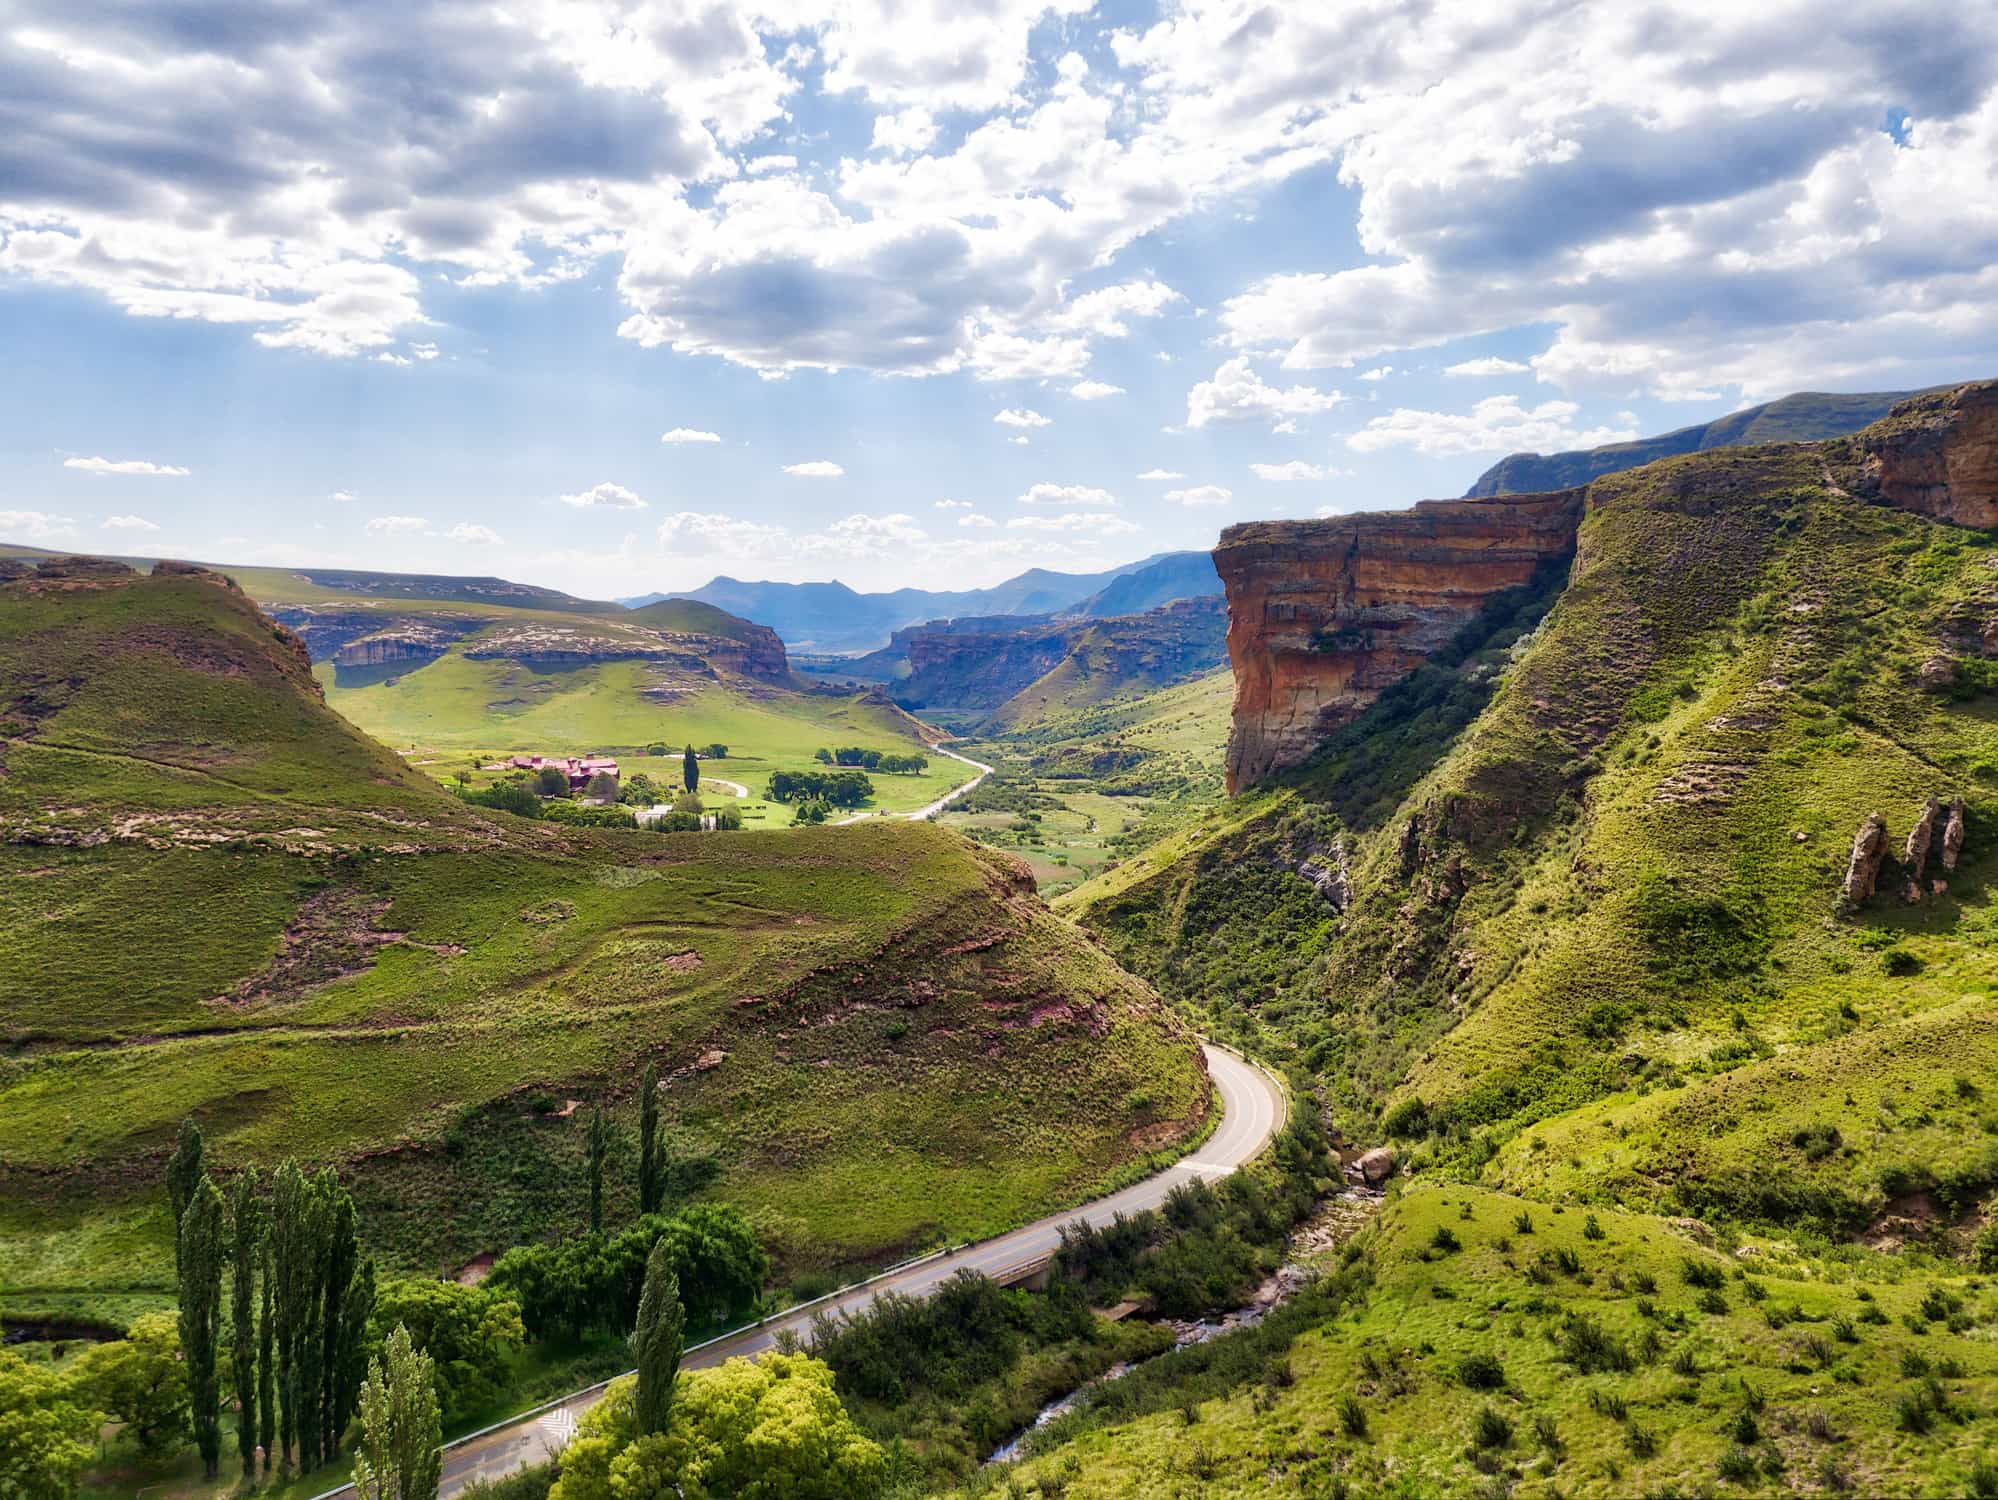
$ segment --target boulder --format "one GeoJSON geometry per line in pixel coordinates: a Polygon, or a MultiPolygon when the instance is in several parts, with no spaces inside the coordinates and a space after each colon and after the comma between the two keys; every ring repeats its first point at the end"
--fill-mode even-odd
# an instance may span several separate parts
{"type": "Polygon", "coordinates": [[[1841,903],[1846,910],[1854,910],[1863,905],[1874,895],[1887,847],[1887,827],[1884,817],[1877,811],[1868,813],[1854,837],[1841,892],[1841,903]]]}
{"type": "Polygon", "coordinates": [[[1928,856],[1935,836],[1935,824],[1941,809],[1938,799],[1932,794],[1926,798],[1905,842],[1902,863],[1911,885],[1918,885],[1925,873],[1928,856]]]}
{"type": "Polygon", "coordinates": [[[1391,1147],[1381,1146],[1364,1153],[1355,1163],[1364,1182],[1370,1186],[1378,1186],[1392,1176],[1397,1163],[1396,1153],[1391,1147]]]}
{"type": "Polygon", "coordinates": [[[1959,797],[1952,801],[1942,836],[1940,858],[1943,870],[1952,872],[1956,869],[1963,847],[1966,834],[1964,800],[1959,797]]]}

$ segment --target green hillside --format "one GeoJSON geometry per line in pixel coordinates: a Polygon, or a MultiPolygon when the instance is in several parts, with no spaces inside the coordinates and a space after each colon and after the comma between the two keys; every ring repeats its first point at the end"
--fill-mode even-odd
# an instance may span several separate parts
{"type": "Polygon", "coordinates": [[[1203,1023],[1303,1069],[1350,1140],[1393,1145],[1406,1180],[1373,1233],[1322,1264],[1331,1286],[1238,1357],[1218,1345],[1048,1428],[1011,1482],[1072,1494],[1333,1494],[1998,1493],[1987,1419],[1998,1390],[1987,1273],[1997,1265],[1998,946],[1988,891],[1998,864],[1998,732],[1985,627],[1998,616],[1998,537],[1874,503],[1862,444],[1842,440],[1694,453],[1595,481],[1572,573],[1502,598],[1301,767],[1209,814],[1064,896],[1062,907],[1203,1023]],[[1854,836],[1875,811],[1889,830],[1878,895],[1841,896],[1854,836]],[[1906,842],[1932,796],[1938,811],[1919,881],[1906,842]],[[1960,799],[1963,845],[1945,861],[1945,824],[1960,799]]]}
{"type": "MultiPolygon", "coordinates": [[[[851,828],[732,834],[591,833],[469,808],[323,707],[298,647],[219,577],[158,576],[0,585],[0,932],[6,1052],[0,1059],[0,1282],[7,1310],[127,1311],[171,1285],[161,1167],[181,1117],[202,1121],[214,1163],[272,1162],[286,1155],[343,1166],[386,1264],[431,1270],[577,1225],[584,1111],[561,1112],[562,1099],[602,1100],[624,1120],[646,1060],[667,1074],[667,1131],[689,1182],[752,1210],[782,1267],[850,1264],[996,1228],[1072,1199],[1197,1125],[1209,1106],[1195,1046],[1156,999],[1040,907],[1020,866],[930,826],[876,820],[851,828]]],[[[618,1213],[628,1213],[630,1161],[610,1170],[618,1213]]]]}

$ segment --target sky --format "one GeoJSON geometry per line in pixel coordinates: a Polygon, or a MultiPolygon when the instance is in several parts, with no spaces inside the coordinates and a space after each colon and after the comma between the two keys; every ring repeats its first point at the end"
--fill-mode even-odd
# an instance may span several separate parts
{"type": "Polygon", "coordinates": [[[1269,4],[1100,0],[0,0],[0,541],[221,562],[496,574],[598,598],[694,587],[709,577],[843,580],[862,589],[983,587],[1030,566],[1089,571],[1168,549],[1206,547],[1231,522],[1391,508],[1456,493],[1504,453],[1578,448],[1689,424],[1796,389],[1881,391],[1998,374],[1998,6],[1832,0],[1455,0],[1269,4]]]}

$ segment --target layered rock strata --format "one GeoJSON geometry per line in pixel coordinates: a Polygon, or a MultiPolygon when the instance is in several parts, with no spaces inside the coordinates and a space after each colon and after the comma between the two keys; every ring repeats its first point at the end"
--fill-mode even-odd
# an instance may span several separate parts
{"type": "Polygon", "coordinates": [[[1307,759],[1328,733],[1361,713],[1384,690],[1447,641],[1496,594],[1529,582],[1540,567],[1572,553],[1583,510],[1583,490],[1485,500],[1424,502],[1409,510],[1319,520],[1251,523],[1227,528],[1213,557],[1228,594],[1228,650],[1236,681],[1234,716],[1227,757],[1227,787],[1234,792],[1307,759]]]}
{"type": "Polygon", "coordinates": [[[1863,487],[1879,500],[1932,518],[1978,528],[1998,527],[1998,381],[1984,381],[1920,396],[1897,406],[1888,417],[1857,437],[1865,456],[1863,487]]]}

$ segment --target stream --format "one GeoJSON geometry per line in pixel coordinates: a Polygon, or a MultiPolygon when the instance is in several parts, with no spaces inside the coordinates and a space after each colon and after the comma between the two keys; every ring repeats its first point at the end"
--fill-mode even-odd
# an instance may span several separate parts
{"type": "MultiPolygon", "coordinates": [[[[1293,1261],[1286,1261],[1252,1292],[1246,1304],[1215,1317],[1196,1321],[1160,1320],[1160,1325],[1175,1332],[1174,1350],[1200,1344],[1217,1337],[1259,1324],[1271,1310],[1289,1301],[1314,1273],[1293,1261]]],[[[1312,1256],[1344,1241],[1376,1213],[1383,1195],[1365,1188],[1353,1187],[1332,1197],[1292,1238],[1292,1253],[1312,1256]]],[[[1064,1414],[1097,1388],[1121,1378],[1148,1361],[1114,1363],[1101,1375],[1044,1406],[1029,1425],[994,1451],[985,1461],[987,1465],[1009,1463],[1020,1457],[1023,1446],[1031,1435],[1064,1414]]]]}

